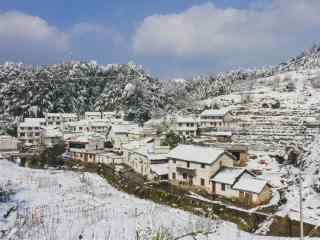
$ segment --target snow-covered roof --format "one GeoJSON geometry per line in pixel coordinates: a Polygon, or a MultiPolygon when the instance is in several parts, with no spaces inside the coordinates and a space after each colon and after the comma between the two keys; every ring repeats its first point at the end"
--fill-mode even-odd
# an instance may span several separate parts
{"type": "Polygon", "coordinates": [[[101,112],[85,112],[85,116],[101,116],[101,112]]]}
{"type": "Polygon", "coordinates": [[[196,123],[197,121],[197,119],[191,116],[178,116],[176,120],[178,124],[179,123],[196,123]]]}
{"type": "Polygon", "coordinates": [[[112,125],[111,131],[114,133],[129,133],[131,131],[135,131],[133,130],[138,128],[138,125],[136,124],[114,124],[116,125],[112,125]]]}
{"type": "Polygon", "coordinates": [[[18,139],[14,137],[7,135],[1,135],[0,137],[0,141],[17,141],[18,143],[18,139]]]}
{"type": "Polygon", "coordinates": [[[225,152],[224,149],[211,147],[198,146],[194,145],[178,145],[178,146],[168,153],[168,157],[185,161],[187,161],[199,163],[210,164],[214,162],[225,152]]]}
{"type": "Polygon", "coordinates": [[[101,135],[102,134],[92,133],[85,133],[81,134],[77,136],[72,137],[70,140],[70,142],[76,142],[87,143],[91,141],[105,141],[105,136],[101,135]]]}
{"type": "Polygon", "coordinates": [[[62,115],[61,113],[62,117],[67,118],[77,118],[78,117],[76,113],[62,113],[62,115]]]}
{"type": "Polygon", "coordinates": [[[19,123],[19,127],[41,127],[41,125],[39,121],[26,121],[28,122],[23,122],[19,123]]]}
{"type": "Polygon", "coordinates": [[[203,111],[200,115],[203,116],[217,116],[222,117],[226,115],[231,109],[229,108],[223,108],[219,109],[211,109],[203,111]]]}
{"type": "Polygon", "coordinates": [[[242,173],[246,171],[244,168],[222,168],[217,174],[210,179],[210,181],[222,183],[230,185],[233,185],[237,179],[242,173]]]}
{"type": "Polygon", "coordinates": [[[48,138],[57,137],[62,137],[63,135],[61,131],[59,129],[55,128],[47,128],[49,127],[45,128],[44,127],[43,136],[48,138]]]}
{"type": "Polygon", "coordinates": [[[249,174],[243,174],[233,186],[232,188],[238,190],[250,192],[259,194],[260,193],[261,193],[264,188],[268,183],[266,180],[260,179],[253,176],[247,175],[249,174]]]}
{"type": "Polygon", "coordinates": [[[210,131],[212,132],[207,132],[203,133],[203,135],[210,136],[226,136],[230,137],[232,136],[232,132],[226,131],[219,131],[221,132],[215,131],[210,131]]]}
{"type": "Polygon", "coordinates": [[[161,164],[152,164],[150,165],[151,171],[155,173],[159,176],[166,175],[169,173],[169,167],[168,163],[165,163],[161,164]]]}
{"type": "Polygon", "coordinates": [[[46,122],[46,119],[44,118],[24,118],[24,122],[28,123],[33,122],[42,123],[46,122]]]}
{"type": "Polygon", "coordinates": [[[149,137],[147,138],[145,138],[141,140],[132,141],[128,143],[123,145],[123,148],[129,150],[131,150],[139,148],[144,146],[148,143],[152,142],[153,140],[153,138],[149,137]]]}

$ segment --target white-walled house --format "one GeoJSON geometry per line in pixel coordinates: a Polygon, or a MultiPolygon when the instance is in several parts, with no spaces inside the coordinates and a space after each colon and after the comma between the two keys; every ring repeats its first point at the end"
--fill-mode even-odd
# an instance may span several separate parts
{"type": "Polygon", "coordinates": [[[78,118],[77,114],[73,113],[46,113],[45,116],[46,122],[46,126],[53,128],[58,127],[63,130],[64,128],[65,123],[77,121],[78,119],[78,118]]]}
{"type": "Polygon", "coordinates": [[[18,138],[21,143],[25,145],[36,146],[41,144],[41,133],[42,129],[45,125],[45,119],[43,118],[26,118],[25,117],[24,122],[20,122],[18,125],[17,132],[18,138]]]}
{"type": "Polygon", "coordinates": [[[235,126],[235,123],[233,118],[231,114],[231,109],[229,108],[223,108],[221,109],[212,109],[203,111],[200,115],[200,126],[201,128],[216,129],[227,128],[231,128],[235,126]]]}
{"type": "Polygon", "coordinates": [[[45,145],[46,147],[51,148],[56,145],[63,141],[63,134],[60,128],[59,128],[46,127],[42,129],[41,136],[41,143],[45,145]]]}
{"type": "Polygon", "coordinates": [[[124,145],[132,141],[141,140],[148,137],[155,137],[157,134],[156,129],[155,129],[148,127],[140,127],[136,124],[113,124],[111,128],[110,132],[108,136],[109,141],[113,143],[113,148],[116,150],[122,151],[123,149],[123,145],[124,145]]]}
{"type": "Polygon", "coordinates": [[[7,152],[18,151],[19,140],[16,138],[11,136],[3,135],[4,136],[0,136],[0,152],[7,152]]]}
{"type": "Polygon", "coordinates": [[[111,120],[116,118],[117,116],[116,112],[85,112],[85,120],[111,120]]]}
{"type": "Polygon", "coordinates": [[[161,146],[160,139],[158,138],[148,138],[141,140],[137,141],[133,141],[123,146],[123,163],[131,167],[136,172],[147,177],[148,179],[153,180],[164,180],[168,179],[168,172],[169,174],[167,154],[170,150],[169,146],[161,146]]]}
{"type": "Polygon", "coordinates": [[[115,165],[124,163],[123,162],[123,156],[109,151],[104,151],[97,154],[96,155],[96,162],[99,163],[110,164],[115,165]]]}
{"type": "Polygon", "coordinates": [[[74,133],[83,133],[94,132],[98,133],[105,134],[109,131],[110,125],[110,124],[103,120],[95,119],[97,120],[82,120],[74,122],[69,122],[65,124],[65,132],[74,133]]]}
{"type": "Polygon", "coordinates": [[[194,145],[179,145],[168,153],[169,167],[169,181],[174,184],[180,184],[192,186],[201,188],[205,190],[209,193],[212,193],[212,185],[210,181],[211,177],[216,173],[223,167],[233,167],[234,160],[235,160],[233,155],[220,148],[207,147],[194,145]]]}
{"type": "Polygon", "coordinates": [[[223,167],[209,180],[212,182],[212,194],[220,196],[227,198],[234,199],[243,203],[247,205],[258,205],[266,203],[270,200],[272,196],[272,192],[271,187],[266,180],[260,179],[258,178],[252,173],[243,168],[227,168],[223,167]]]}
{"type": "Polygon", "coordinates": [[[101,153],[104,149],[105,138],[103,135],[95,133],[84,133],[77,136],[75,136],[65,140],[68,146],[68,150],[70,153],[72,159],[87,162],[96,162],[96,155],[101,153]]]}
{"type": "Polygon", "coordinates": [[[177,134],[185,136],[195,136],[197,135],[198,125],[198,121],[196,118],[189,116],[184,117],[180,116],[176,118],[176,130],[177,134]]]}

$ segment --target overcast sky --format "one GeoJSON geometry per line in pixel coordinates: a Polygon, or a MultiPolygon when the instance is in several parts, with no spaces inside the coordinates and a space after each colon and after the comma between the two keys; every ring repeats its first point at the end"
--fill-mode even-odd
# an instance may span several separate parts
{"type": "Polygon", "coordinates": [[[192,0],[163,0],[159,1],[141,0],[92,0],[88,1],[72,0],[57,0],[53,1],[35,0],[11,0],[0,2],[0,62],[13,61],[36,64],[59,63],[70,59],[89,60],[97,60],[100,64],[115,63],[127,63],[131,61],[142,65],[154,75],[163,78],[186,77],[201,73],[212,73],[240,67],[252,67],[279,63],[285,60],[290,56],[295,56],[313,44],[320,42],[320,0],[218,0],[214,1],[192,0]]]}

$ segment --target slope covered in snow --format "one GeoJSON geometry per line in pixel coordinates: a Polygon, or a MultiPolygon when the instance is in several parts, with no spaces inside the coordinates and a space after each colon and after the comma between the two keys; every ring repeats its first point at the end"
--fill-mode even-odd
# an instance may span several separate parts
{"type": "Polygon", "coordinates": [[[137,233],[144,240],[150,239],[157,233],[161,232],[175,237],[194,232],[200,232],[194,237],[185,237],[179,238],[184,240],[193,239],[240,239],[256,239],[260,240],[287,239],[253,235],[239,231],[235,225],[218,220],[214,221],[198,217],[182,211],[166,207],[119,192],[112,187],[97,175],[48,170],[33,170],[19,167],[7,161],[0,161],[0,186],[5,186],[14,192],[9,201],[0,203],[0,239],[35,239],[58,239],[65,240],[78,239],[80,235],[85,239],[95,239],[130,240],[136,239],[137,233]],[[208,236],[199,233],[210,232],[208,236]],[[9,211],[13,206],[14,210],[9,211]]]}

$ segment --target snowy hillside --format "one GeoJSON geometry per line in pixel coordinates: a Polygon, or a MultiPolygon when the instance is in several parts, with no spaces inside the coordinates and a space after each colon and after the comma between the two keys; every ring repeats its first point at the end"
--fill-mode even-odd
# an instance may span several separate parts
{"type": "MultiPolygon", "coordinates": [[[[197,76],[190,80],[178,79],[160,81],[146,73],[141,67],[133,64],[111,65],[98,65],[95,61],[87,62],[74,61],[61,64],[42,66],[29,66],[21,64],[9,63],[0,66],[0,116],[32,116],[46,112],[73,112],[82,113],[86,111],[113,110],[125,110],[135,121],[145,121],[152,115],[167,113],[192,106],[194,101],[231,93],[243,89],[250,89],[257,79],[263,79],[291,71],[301,71],[313,69],[317,69],[320,65],[319,57],[320,53],[320,48],[315,46],[299,56],[279,65],[257,69],[243,69],[211,75],[197,76]]],[[[315,87],[319,85],[318,81],[314,83],[315,87]]]]}
{"type": "Polygon", "coordinates": [[[31,116],[48,112],[71,112],[82,113],[86,111],[101,110],[125,110],[133,112],[133,118],[142,119],[147,118],[151,111],[160,107],[160,86],[159,82],[151,77],[143,71],[141,67],[132,64],[124,65],[99,65],[94,62],[72,62],[63,64],[36,67],[26,66],[20,64],[6,63],[0,67],[0,113],[2,114],[31,116]],[[131,87],[131,92],[127,92],[129,84],[131,87]]]}
{"type": "Polygon", "coordinates": [[[0,206],[0,239],[32,239],[36,240],[45,239],[58,239],[65,240],[78,239],[80,235],[85,239],[135,240],[137,236],[144,240],[150,239],[158,232],[172,236],[176,239],[187,240],[195,239],[200,240],[209,239],[252,239],[269,240],[286,238],[278,238],[259,236],[239,231],[235,225],[218,220],[214,221],[198,217],[182,211],[163,206],[147,201],[138,199],[118,191],[113,188],[101,178],[96,175],[60,171],[34,170],[19,167],[6,161],[0,161],[0,186],[10,189],[13,193],[9,202],[2,202],[0,206]],[[199,232],[193,236],[182,237],[194,232],[199,232]]]}

